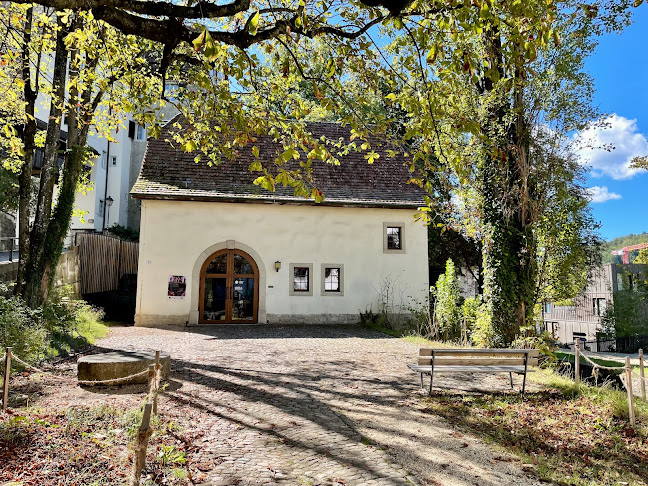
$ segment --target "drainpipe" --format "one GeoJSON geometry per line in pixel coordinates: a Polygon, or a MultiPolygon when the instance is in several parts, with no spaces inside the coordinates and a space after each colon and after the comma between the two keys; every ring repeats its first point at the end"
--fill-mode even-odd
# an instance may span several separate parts
{"type": "MultiPolygon", "coordinates": [[[[108,181],[110,162],[110,148],[111,144],[110,139],[107,139],[106,165],[105,176],[105,186],[103,204],[103,212],[102,229],[102,233],[106,228],[106,215],[107,211],[106,210],[107,206],[106,201],[107,197],[108,181]]],[[[112,109],[110,106],[109,111],[109,117],[112,113],[112,109]]]]}

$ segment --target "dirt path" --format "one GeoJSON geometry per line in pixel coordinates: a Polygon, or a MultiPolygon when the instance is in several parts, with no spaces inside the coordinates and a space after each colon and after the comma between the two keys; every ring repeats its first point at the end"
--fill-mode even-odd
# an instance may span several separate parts
{"type": "MultiPolygon", "coordinates": [[[[526,485],[541,484],[521,470],[520,463],[478,440],[456,430],[444,420],[423,410],[417,376],[405,367],[418,354],[416,345],[362,328],[350,327],[228,327],[184,330],[164,330],[133,328],[113,328],[109,336],[98,343],[105,350],[160,350],[170,353],[173,359],[171,383],[162,400],[160,411],[198,435],[202,448],[193,460],[205,474],[196,484],[215,485],[253,484],[328,485],[526,485]]],[[[107,402],[126,405],[139,399],[130,387],[90,390],[66,388],[55,391],[46,386],[40,391],[39,406],[107,402]]],[[[507,377],[461,375],[435,380],[438,386],[469,394],[476,389],[504,391],[509,387],[507,377]]]]}

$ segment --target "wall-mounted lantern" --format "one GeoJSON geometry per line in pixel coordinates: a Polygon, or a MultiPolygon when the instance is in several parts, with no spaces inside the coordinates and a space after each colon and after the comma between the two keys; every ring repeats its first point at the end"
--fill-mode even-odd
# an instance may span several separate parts
{"type": "Polygon", "coordinates": [[[277,273],[279,271],[281,267],[281,263],[280,261],[276,261],[275,264],[275,269],[277,273]]]}

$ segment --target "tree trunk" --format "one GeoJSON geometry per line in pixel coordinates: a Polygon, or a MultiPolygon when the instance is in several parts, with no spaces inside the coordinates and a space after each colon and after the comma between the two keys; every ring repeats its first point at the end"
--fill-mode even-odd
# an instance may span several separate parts
{"type": "MultiPolygon", "coordinates": [[[[98,91],[92,100],[92,87],[88,86],[83,93],[79,93],[75,83],[71,83],[69,97],[71,109],[68,110],[68,134],[66,158],[60,177],[56,205],[46,232],[42,262],[42,273],[39,277],[40,298],[42,302],[46,300],[54,282],[55,271],[63,249],[65,238],[69,230],[74,207],[77,185],[82,172],[83,166],[88,154],[87,141],[91,119],[103,95],[103,91],[98,91]],[[76,106],[87,107],[85,111],[77,110],[76,106]]],[[[84,65],[86,70],[92,71],[97,68],[98,58],[86,58],[74,60],[73,66],[84,65]]],[[[70,80],[74,80],[80,74],[76,68],[72,68],[69,73],[70,80]]],[[[81,56],[78,50],[74,56],[81,56]]]]}
{"type": "MultiPolygon", "coordinates": [[[[22,71],[22,78],[24,82],[24,93],[26,118],[23,133],[24,150],[25,154],[19,177],[19,208],[18,212],[19,222],[19,260],[17,282],[14,291],[17,295],[21,295],[29,254],[29,227],[31,192],[32,169],[35,149],[35,138],[37,130],[35,115],[35,104],[37,97],[37,89],[33,88],[31,80],[30,59],[30,48],[33,13],[33,8],[29,7],[25,15],[25,22],[23,42],[21,57],[22,71]]],[[[38,78],[38,68],[36,75],[38,78]]]]}
{"type": "MultiPolygon", "coordinates": [[[[488,306],[497,346],[510,346],[520,334],[520,330],[529,323],[533,313],[536,273],[535,246],[531,223],[531,203],[533,196],[533,182],[530,176],[528,155],[529,143],[523,108],[523,87],[520,72],[517,68],[514,77],[513,101],[509,99],[492,102],[485,123],[491,133],[487,133],[484,151],[485,155],[480,166],[480,176],[482,189],[483,245],[484,297],[488,306]]],[[[497,66],[501,79],[503,75],[501,47],[498,31],[491,31],[483,37],[488,58],[491,66],[497,66]]],[[[495,80],[484,78],[483,93],[486,97],[499,96],[494,93],[495,80]]]]}
{"type": "Polygon", "coordinates": [[[46,260],[50,258],[46,253],[46,236],[52,213],[52,204],[54,184],[57,167],[57,159],[60,139],[62,107],[64,100],[67,65],[67,52],[64,42],[64,26],[59,16],[57,20],[56,42],[49,119],[45,143],[39,191],[34,223],[30,238],[30,251],[23,290],[23,296],[29,306],[36,307],[42,304],[44,296],[41,284],[46,260]]]}

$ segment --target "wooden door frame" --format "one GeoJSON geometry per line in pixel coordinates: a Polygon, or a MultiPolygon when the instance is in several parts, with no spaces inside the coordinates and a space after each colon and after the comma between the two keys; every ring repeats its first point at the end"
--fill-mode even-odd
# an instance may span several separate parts
{"type": "Polygon", "coordinates": [[[253,257],[248,253],[243,250],[237,249],[229,249],[225,248],[217,251],[208,256],[202,264],[199,277],[200,281],[199,296],[198,324],[243,324],[258,323],[259,290],[260,276],[258,265],[253,257]],[[204,303],[205,281],[208,275],[211,278],[226,278],[226,302],[225,307],[226,319],[214,321],[203,319],[204,309],[204,303]],[[236,278],[254,278],[254,287],[253,318],[250,320],[232,320],[233,287],[233,283],[236,278]],[[206,274],[206,270],[209,264],[213,259],[222,254],[233,255],[227,258],[227,269],[225,274],[206,274]],[[247,259],[253,267],[253,274],[234,274],[234,254],[237,253],[247,259]]]}

